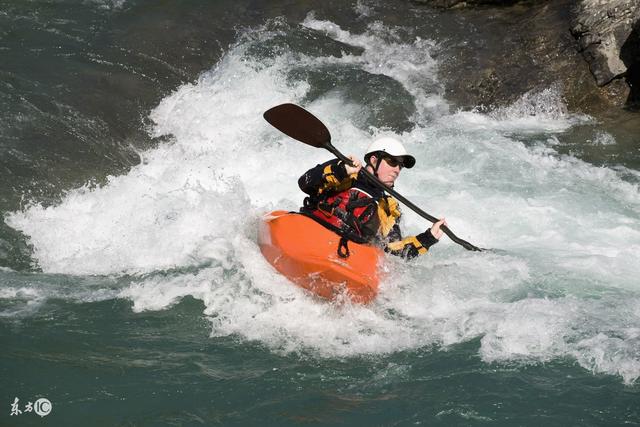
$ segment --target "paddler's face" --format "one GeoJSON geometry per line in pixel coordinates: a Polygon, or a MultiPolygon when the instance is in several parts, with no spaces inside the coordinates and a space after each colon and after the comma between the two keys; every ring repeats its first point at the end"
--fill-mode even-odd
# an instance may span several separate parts
{"type": "MultiPolygon", "coordinates": [[[[386,185],[390,187],[394,185],[395,181],[399,175],[402,168],[402,164],[401,160],[395,158],[391,158],[383,157],[378,168],[377,173],[378,178],[386,185]]],[[[371,163],[375,166],[379,160],[376,156],[371,156],[371,163]]]]}

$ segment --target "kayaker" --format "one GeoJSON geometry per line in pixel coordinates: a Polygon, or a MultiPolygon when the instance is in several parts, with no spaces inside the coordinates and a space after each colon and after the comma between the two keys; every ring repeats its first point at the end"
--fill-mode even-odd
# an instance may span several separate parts
{"type": "MultiPolygon", "coordinates": [[[[301,212],[309,216],[343,236],[338,253],[342,256],[348,255],[347,239],[360,243],[374,243],[384,248],[386,252],[409,259],[424,253],[439,240],[443,233],[440,227],[447,222],[443,218],[433,224],[431,228],[417,235],[403,238],[399,225],[401,214],[398,202],[379,188],[371,183],[361,171],[362,165],[354,156],[349,156],[355,165],[348,165],[338,159],[330,160],[311,169],[301,176],[298,182],[300,189],[310,196],[305,199],[301,212]]],[[[381,137],[371,143],[364,156],[366,168],[388,187],[393,187],[402,169],[415,166],[415,158],[409,155],[401,142],[391,137],[381,137]]]]}

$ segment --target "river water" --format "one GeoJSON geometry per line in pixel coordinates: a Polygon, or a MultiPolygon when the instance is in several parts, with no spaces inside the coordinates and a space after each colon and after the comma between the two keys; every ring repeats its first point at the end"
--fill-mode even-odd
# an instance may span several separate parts
{"type": "MultiPolygon", "coordinates": [[[[612,425],[640,423],[640,177],[638,149],[589,116],[566,110],[559,85],[528,93],[512,105],[489,111],[459,111],[448,103],[439,66],[465,39],[454,16],[400,1],[273,1],[163,2],[138,0],[0,1],[0,259],[1,425],[472,425],[612,425]],[[303,105],[325,122],[339,151],[360,155],[375,135],[400,137],[418,160],[415,168],[401,172],[396,189],[435,216],[445,216],[455,234],[491,251],[471,254],[444,238],[429,254],[407,263],[386,258],[380,296],[369,306],[322,302],[288,283],[264,261],[255,241],[259,216],[274,209],[297,209],[303,197],[296,184],[299,175],[331,155],[286,138],[262,120],[263,111],[284,101],[303,105]],[[28,402],[48,398],[53,408],[46,418],[25,410],[28,402]]],[[[429,225],[405,208],[402,225],[407,234],[419,233],[429,225]]]]}

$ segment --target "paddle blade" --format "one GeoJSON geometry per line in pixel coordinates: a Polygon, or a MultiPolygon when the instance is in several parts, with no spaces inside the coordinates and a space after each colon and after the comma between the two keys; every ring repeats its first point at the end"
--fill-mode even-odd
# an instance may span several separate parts
{"type": "Polygon", "coordinates": [[[274,107],[266,111],[263,116],[270,124],[290,137],[312,146],[320,148],[326,148],[327,144],[332,140],[329,131],[323,123],[312,114],[303,108],[294,104],[286,103],[274,107]]]}

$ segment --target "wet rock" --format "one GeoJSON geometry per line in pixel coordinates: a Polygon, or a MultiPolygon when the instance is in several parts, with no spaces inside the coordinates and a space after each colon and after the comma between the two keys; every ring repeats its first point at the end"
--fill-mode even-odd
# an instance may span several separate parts
{"type": "Polygon", "coordinates": [[[629,108],[636,110],[640,110],[640,20],[637,20],[634,25],[630,34],[620,50],[620,57],[627,68],[625,77],[630,89],[629,96],[626,103],[629,108]]]}
{"type": "Polygon", "coordinates": [[[639,60],[640,46],[637,41],[637,30],[635,36],[632,36],[633,26],[640,18],[640,2],[636,0],[581,0],[576,4],[572,21],[571,33],[576,37],[581,52],[588,64],[597,84],[601,86],[607,85],[613,80],[625,76],[628,69],[631,65],[639,60]],[[625,47],[625,58],[621,56],[623,44],[625,47]]]}
{"type": "Polygon", "coordinates": [[[459,34],[466,34],[464,42],[446,47],[451,56],[441,64],[442,77],[446,84],[447,97],[455,106],[463,108],[491,108],[512,103],[525,93],[555,86],[560,88],[570,110],[584,112],[597,117],[608,113],[611,108],[619,109],[625,106],[638,105],[640,94],[640,41],[636,16],[640,10],[640,0],[559,0],[515,2],[511,1],[488,1],[422,0],[431,6],[449,7],[441,13],[455,16],[460,20],[459,34]],[[501,7],[487,7],[491,4],[501,7]]]}
{"type": "Polygon", "coordinates": [[[444,8],[461,8],[479,6],[485,5],[496,6],[501,6],[510,5],[524,1],[522,0],[413,0],[418,3],[428,4],[435,7],[444,8]]]}
{"type": "Polygon", "coordinates": [[[569,107],[578,110],[593,110],[593,105],[609,104],[607,91],[597,88],[577,49],[576,42],[568,30],[572,0],[557,0],[555,1],[496,8],[473,8],[443,12],[455,15],[459,20],[459,34],[466,34],[464,43],[455,43],[446,47],[447,53],[440,66],[441,75],[446,84],[447,97],[458,107],[467,108],[485,107],[490,108],[512,104],[525,93],[532,91],[540,91],[553,86],[561,87],[569,107]]]}

